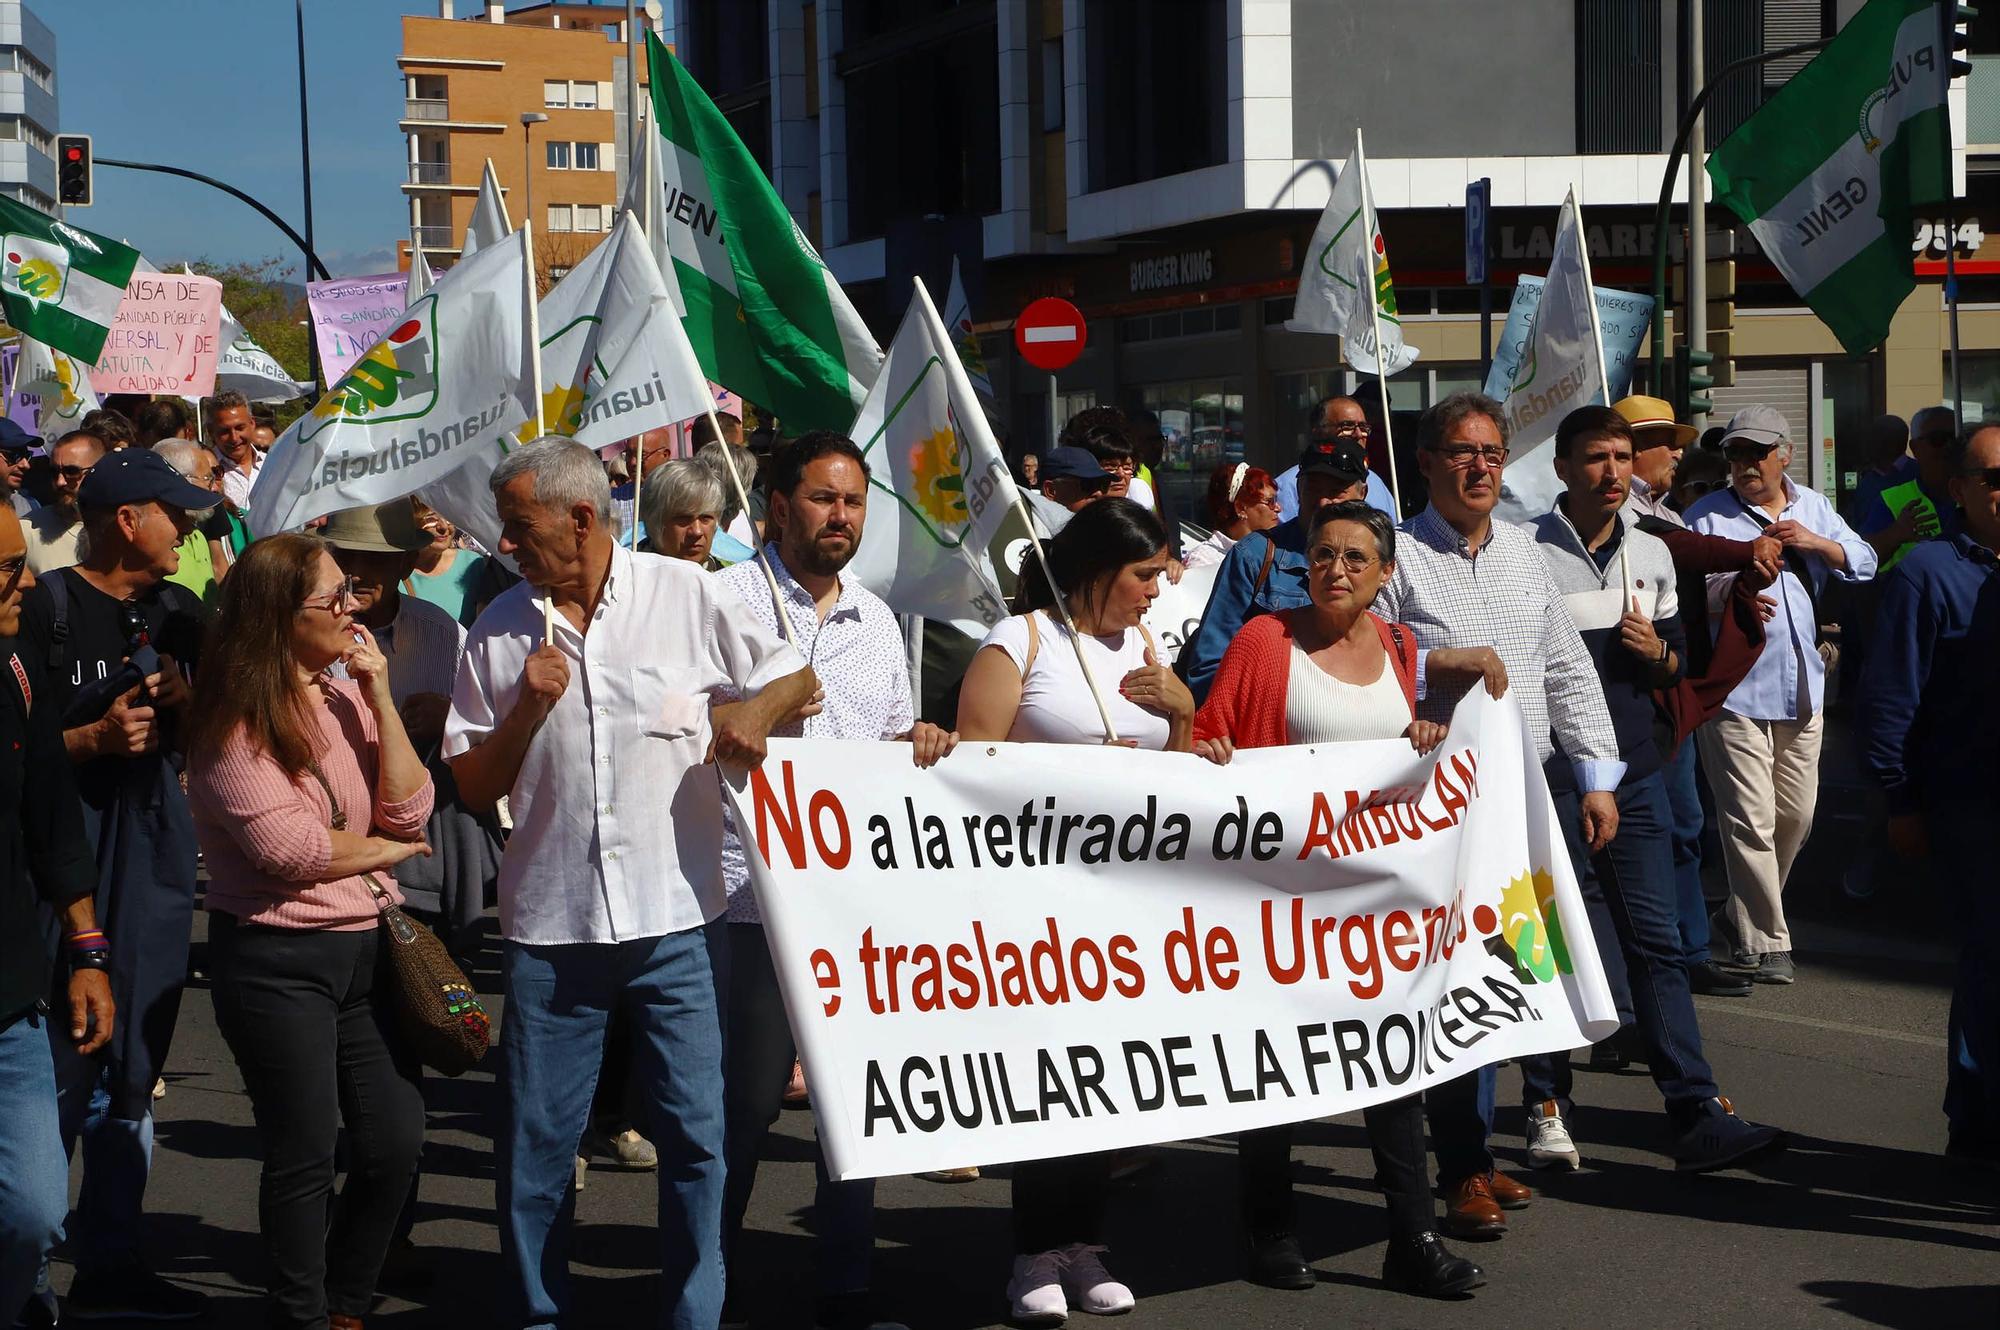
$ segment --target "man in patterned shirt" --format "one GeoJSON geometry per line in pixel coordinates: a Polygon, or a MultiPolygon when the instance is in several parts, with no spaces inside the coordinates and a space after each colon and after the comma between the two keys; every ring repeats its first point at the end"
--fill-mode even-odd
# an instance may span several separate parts
{"type": "MultiPolygon", "coordinates": [[[[747,560],[717,574],[720,582],[747,603],[751,616],[773,634],[787,635],[811,664],[822,690],[816,713],[778,725],[773,736],[875,740],[911,740],[916,764],[929,767],[951,750],[958,735],[914,719],[905,643],[896,617],[878,597],[841,573],[858,551],[866,515],[870,472],[863,453],[850,439],[830,431],[813,431],[776,454],[770,479],[766,529],[769,576],[759,560],[747,560]]],[[[754,1183],[762,1139],[778,1113],[796,1052],[745,863],[743,847],[731,825],[722,848],[731,942],[725,1087],[728,1144],[723,1239],[730,1286],[722,1326],[747,1324],[743,1292],[749,1285],[734,1252],[754,1183]]],[[[873,1241],[873,1181],[831,1181],[821,1157],[815,1201],[821,1284],[815,1330],[887,1326],[870,1315],[868,1287],[873,1241]]]]}
{"type": "MultiPolygon", "coordinates": [[[[1469,649],[1490,646],[1504,666],[1505,684],[1518,701],[1540,761],[1548,762],[1558,737],[1576,775],[1574,789],[1553,795],[1558,816],[1577,820],[1581,845],[1595,854],[1615,836],[1619,812],[1613,795],[1624,773],[1618,742],[1595,667],[1531,533],[1492,517],[1508,452],[1506,419],[1500,404],[1479,393],[1452,394],[1427,410],[1418,427],[1418,466],[1429,487],[1430,505],[1403,524],[1394,576],[1377,597],[1376,614],[1411,626],[1420,647],[1418,718],[1448,722],[1457,701],[1476,681],[1496,682],[1469,649]]],[[[1521,1208],[1532,1198],[1528,1188],[1495,1172],[1487,1141],[1492,1124],[1495,1072],[1490,1065],[1430,1091],[1426,1100],[1448,1208],[1444,1228],[1457,1236],[1496,1236],[1506,1231],[1502,1208],[1521,1208]]],[[[1524,1069],[1527,1081],[1553,1078],[1552,1068],[1524,1069]]]]}

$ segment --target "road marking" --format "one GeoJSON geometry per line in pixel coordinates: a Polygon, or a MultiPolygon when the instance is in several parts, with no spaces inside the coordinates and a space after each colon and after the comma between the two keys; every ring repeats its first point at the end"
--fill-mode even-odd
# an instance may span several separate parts
{"type": "Polygon", "coordinates": [[[1704,999],[1697,1004],[1703,1013],[1716,1012],[1846,1034],[1864,1035],[1931,1048],[1943,1049],[1949,1046],[1946,1038],[1930,1035],[1923,1035],[1789,1014],[1749,1009],[1724,998],[1704,999]]]}

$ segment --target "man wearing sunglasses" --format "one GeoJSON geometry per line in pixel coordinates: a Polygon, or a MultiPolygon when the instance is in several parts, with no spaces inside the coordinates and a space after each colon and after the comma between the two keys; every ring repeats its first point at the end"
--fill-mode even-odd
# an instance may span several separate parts
{"type": "Polygon", "coordinates": [[[82,532],[81,515],[76,496],[83,482],[107,451],[101,438],[78,429],[61,436],[50,451],[54,469],[53,480],[54,502],[39,509],[23,522],[28,548],[28,566],[37,576],[77,563],[82,532]]]}
{"type": "MultiPolygon", "coordinates": [[[[1714,792],[1730,892],[1724,916],[1734,956],[1724,964],[1747,973],[1755,983],[1790,984],[1797,978],[1781,895],[1792,864],[1810,832],[1816,801],[1828,654],[1821,645],[1819,598],[1829,578],[1867,583],[1876,573],[1877,556],[1818,493],[1796,486],[1785,473],[1793,453],[1786,417],[1770,406],[1749,406],[1732,416],[1721,442],[1732,485],[1697,502],[1685,516],[1693,531],[1744,540],[1767,536],[1783,546],[1783,569],[1772,590],[1776,602],[1764,649],[1713,720],[1697,731],[1701,762],[1714,792]]],[[[1733,578],[1726,574],[1709,579],[1711,612],[1732,589],[1733,578]]]]}
{"type": "Polygon", "coordinates": [[[42,506],[23,490],[35,451],[41,443],[40,439],[29,434],[11,419],[0,417],[0,472],[4,475],[9,501],[16,515],[24,521],[42,506]]]}
{"type": "Polygon", "coordinates": [[[179,546],[195,524],[189,513],[216,502],[150,449],[127,449],[100,459],[77,491],[86,554],[81,563],[40,578],[24,599],[18,649],[45,670],[45,704],[60,711],[87,836],[97,857],[97,917],[111,938],[109,972],[119,1010],[130,1014],[101,1053],[82,1058],[67,1038],[52,1041],[65,1146],[83,1145],[83,1188],[69,1239],[77,1268],[67,1302],[77,1318],[193,1319],[203,1314],[206,1299],[153,1275],[142,1242],[142,1202],[152,1150],[152,1091],[166,1063],[185,979],[196,879],[196,842],[179,775],[179,716],[189,696],[188,671],[198,653],[204,611],[194,594],[164,580],[179,567],[179,546]]]}
{"type": "Polygon", "coordinates": [[[1855,527],[1881,560],[1881,572],[1889,572],[1922,541],[1938,538],[1950,539],[1960,528],[1960,510],[1950,494],[1953,475],[1951,452],[1957,434],[1955,413],[1939,406],[1923,409],[1913,418],[1912,447],[1914,466],[1909,474],[1885,486],[1875,497],[1855,509],[1855,527]]]}
{"type": "Polygon", "coordinates": [[[1887,793],[1890,846],[1911,858],[1929,854],[1933,874],[1954,901],[1962,952],[1950,1013],[1947,1082],[1948,1158],[1989,1168],[2000,1166],[2000,891],[1996,891],[1992,836],[2000,820],[2000,709],[1993,705],[1992,674],[2000,652],[2000,426],[1986,426],[1951,447],[1949,493],[1963,519],[1958,534],[1916,547],[1884,580],[1881,608],[1858,715],[1863,763],[1887,793]]]}

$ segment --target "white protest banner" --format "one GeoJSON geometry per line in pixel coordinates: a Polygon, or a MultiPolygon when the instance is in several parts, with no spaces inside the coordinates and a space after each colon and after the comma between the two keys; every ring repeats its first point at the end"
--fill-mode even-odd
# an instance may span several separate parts
{"type": "Polygon", "coordinates": [[[38,401],[38,432],[49,446],[64,433],[79,427],[83,417],[101,404],[92,384],[88,366],[66,353],[23,336],[13,384],[15,397],[31,397],[38,401]]]}
{"type": "Polygon", "coordinates": [[[408,301],[408,275],[402,272],[308,282],[307,299],[325,381],[330,384],[339,381],[385,332],[399,325],[408,301]]]}
{"type": "MultiPolygon", "coordinates": [[[[1639,347],[1647,334],[1654,305],[1650,295],[1610,288],[1592,286],[1602,336],[1613,402],[1628,394],[1639,347]]],[[[1501,335],[1495,344],[1493,361],[1483,388],[1487,395],[1504,402],[1510,391],[1517,366],[1524,354],[1546,279],[1523,273],[1517,280],[1501,335]]]]}
{"type": "Polygon", "coordinates": [[[1171,666],[1199,626],[1222,565],[1218,563],[1184,571],[1178,584],[1162,578],[1158,595],[1144,615],[1145,623],[1156,638],[1160,663],[1171,666]]]}
{"type": "Polygon", "coordinates": [[[1336,1115],[1412,1093],[1505,1058],[1569,1049],[1610,1034],[1617,1020],[1549,797],[1517,706],[1476,691],[1460,704],[1447,740],[1427,759],[1399,740],[1239,752],[1229,768],[1195,767],[1200,758],[1081,745],[965,744],[927,773],[890,743],[774,740],[758,772],[725,771],[736,824],[760,853],[747,856],[791,1025],[802,1050],[829,1170],[840,1179],[1091,1152],[1336,1115]]]}
{"type": "Polygon", "coordinates": [[[251,402],[275,402],[292,400],[302,395],[301,389],[281,363],[253,339],[224,305],[221,312],[221,344],[216,377],[216,389],[241,391],[251,402]]]}
{"type": "MultiPolygon", "coordinates": [[[[445,480],[458,470],[511,446],[510,432],[535,411],[524,289],[529,237],[525,229],[451,268],[358,363],[272,445],[252,491],[250,527],[265,534],[295,529],[313,518],[351,507],[384,503],[445,480]]],[[[492,502],[481,488],[473,512],[428,499],[450,520],[466,528],[482,512],[490,529],[492,502]]]]}
{"type": "Polygon", "coordinates": [[[129,393],[204,396],[214,391],[221,327],[221,285],[216,279],[199,275],[134,272],[90,377],[99,394],[129,393]]]}

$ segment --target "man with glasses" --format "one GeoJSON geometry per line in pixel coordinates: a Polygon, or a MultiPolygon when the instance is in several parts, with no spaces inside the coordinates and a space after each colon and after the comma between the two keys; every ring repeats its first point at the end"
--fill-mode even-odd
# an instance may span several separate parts
{"type": "Polygon", "coordinates": [[[196,879],[196,841],[179,778],[179,724],[203,627],[203,608],[191,593],[164,580],[179,567],[180,543],[195,525],[190,513],[216,502],[152,450],[130,449],[108,455],[96,464],[77,492],[86,553],[82,562],[39,580],[24,600],[18,648],[46,672],[45,704],[62,714],[64,743],[75,772],[86,834],[96,855],[97,916],[111,939],[110,974],[117,1007],[128,1016],[99,1055],[82,1058],[67,1037],[52,1038],[65,1146],[83,1142],[83,1183],[70,1238],[76,1269],[67,1304],[76,1318],[193,1319],[203,1314],[206,1299],[153,1275],[143,1251],[141,1209],[152,1149],[152,1094],[166,1062],[185,980],[196,879]]]}
{"type": "Polygon", "coordinates": [[[1893,480],[1871,499],[1855,508],[1854,526],[1878,556],[1882,573],[1891,570],[1921,542],[1940,537],[1948,540],[1960,530],[1960,510],[1951,497],[1952,468],[1951,451],[1957,435],[1955,414],[1947,407],[1938,406],[1921,409],[1912,420],[1913,469],[1906,477],[1893,480]]]}
{"type": "MultiPolygon", "coordinates": [[[[1598,673],[1530,532],[1492,518],[1508,449],[1504,409],[1482,393],[1462,392],[1446,397],[1425,412],[1418,426],[1418,466],[1429,488],[1429,506],[1402,524],[1395,574],[1379,594],[1375,613],[1413,628],[1420,648],[1419,720],[1448,721],[1459,698],[1473,685],[1503,686],[1517,699],[1541,761],[1548,762],[1558,741],[1575,774],[1572,789],[1552,793],[1558,816],[1577,825],[1572,855],[1596,854],[1611,842],[1620,820],[1614,794],[1626,769],[1598,673]],[[1493,653],[1505,670],[1501,680],[1494,679],[1493,653]]],[[[1488,1066],[1431,1090],[1426,1101],[1446,1204],[1445,1231],[1460,1236],[1499,1236],[1507,1229],[1502,1210],[1528,1204],[1530,1189],[1495,1172],[1489,1147],[1496,1073],[1488,1066]]],[[[1530,1164],[1576,1166],[1576,1151],[1558,1119],[1530,1133],[1530,1164]]],[[[1554,1057],[1522,1058],[1526,1091],[1555,1081],[1554,1057]]],[[[1577,877],[1584,880],[1588,863],[1578,863],[1577,877]]]]}
{"type": "MultiPolygon", "coordinates": [[[[1783,570],[1773,588],[1775,603],[1765,648],[1714,719],[1697,731],[1702,765],[1714,792],[1730,891],[1725,920],[1734,951],[1730,965],[1762,984],[1790,984],[1797,978],[1781,895],[1794,860],[1810,831],[1816,802],[1827,660],[1820,635],[1819,597],[1828,578],[1865,583],[1876,573],[1877,556],[1818,493],[1798,488],[1785,473],[1793,452],[1785,417],[1770,406],[1750,406],[1732,416],[1721,442],[1732,486],[1699,501],[1685,516],[1696,532],[1745,540],[1765,535],[1783,546],[1783,570]]],[[[1711,607],[1732,589],[1730,574],[1709,579],[1711,607]]]]}
{"type": "Polygon", "coordinates": [[[1858,714],[1863,764],[1888,795],[1889,842],[1896,851],[1914,858],[1928,854],[1934,874],[1953,900],[1962,953],[1950,1013],[1945,1111],[1948,1121],[1947,1157],[1990,1169],[2000,1165],[2000,886],[1992,846],[1993,828],[2000,823],[2000,722],[1991,680],[2000,645],[2000,426],[1985,426],[1949,449],[1949,493],[1963,516],[1957,535],[1918,546],[1885,578],[1878,625],[1858,714]]]}
{"type": "Polygon", "coordinates": [[[9,501],[16,515],[25,520],[42,506],[24,490],[35,451],[42,440],[29,434],[11,419],[0,416],[0,468],[4,468],[4,475],[9,501]]]}
{"type": "MultiPolygon", "coordinates": [[[[1389,487],[1366,466],[1365,459],[1373,430],[1366,411],[1356,399],[1343,395],[1322,397],[1308,410],[1305,423],[1308,446],[1329,447],[1338,443],[1356,443],[1362,450],[1364,461],[1362,476],[1366,484],[1365,501],[1395,519],[1399,519],[1389,487]]],[[[1289,522],[1302,511],[1299,494],[1300,467],[1294,465],[1274,478],[1281,522],[1289,522]]]]}
{"type": "Polygon", "coordinates": [[[52,449],[54,502],[39,509],[23,523],[27,537],[29,569],[39,575],[77,563],[82,529],[77,493],[85,478],[107,452],[103,441],[87,431],[75,430],[60,437],[52,449]]]}

